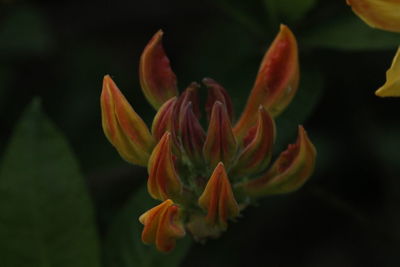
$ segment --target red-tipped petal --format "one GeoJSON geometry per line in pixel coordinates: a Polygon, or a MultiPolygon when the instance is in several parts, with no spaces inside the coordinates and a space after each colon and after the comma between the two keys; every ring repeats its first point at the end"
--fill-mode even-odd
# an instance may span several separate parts
{"type": "Polygon", "coordinates": [[[366,23],[371,27],[394,32],[400,32],[400,1],[396,0],[347,0],[347,4],[350,5],[354,13],[355,13],[366,23]]]}
{"type": "Polygon", "coordinates": [[[178,198],[182,191],[182,184],[175,169],[172,151],[171,146],[171,136],[170,132],[166,132],[160,140],[154,149],[150,157],[148,165],[148,170],[149,176],[147,186],[150,195],[155,199],[164,200],[169,198],[174,200],[178,198]]]}
{"type": "Polygon", "coordinates": [[[163,32],[160,29],[151,39],[145,48],[141,56],[139,70],[140,81],[143,92],[150,104],[156,109],[158,109],[165,102],[172,97],[177,96],[178,94],[176,77],[170,66],[169,60],[165,53],[162,43],[163,32]]]}
{"type": "Polygon", "coordinates": [[[198,201],[200,207],[207,211],[206,220],[209,224],[219,226],[223,229],[226,229],[227,225],[227,220],[237,217],[239,213],[239,208],[238,204],[235,199],[232,190],[231,185],[227,176],[224,166],[222,162],[220,162],[215,169],[208,182],[206,186],[204,191],[200,197],[198,201]]]}
{"type": "Polygon", "coordinates": [[[261,105],[265,107],[270,113],[274,117],[280,114],[292,100],[297,90],[299,81],[299,68],[297,42],[295,37],[287,26],[281,25],[279,34],[278,34],[265,55],[262,61],[255,83],[251,92],[244,110],[239,120],[235,126],[234,130],[237,137],[242,138],[247,132],[250,127],[255,124],[257,108],[261,105]]]}
{"type": "Polygon", "coordinates": [[[215,102],[219,101],[224,104],[227,110],[230,119],[233,120],[233,108],[231,99],[229,95],[225,89],[219,84],[217,82],[210,78],[205,78],[201,81],[208,87],[208,96],[205,108],[207,114],[207,118],[210,119],[211,115],[212,108],[215,102]]]}
{"type": "Polygon", "coordinates": [[[169,198],[159,205],[149,210],[140,216],[139,220],[144,226],[142,233],[142,241],[146,244],[155,244],[158,250],[164,252],[168,252],[172,250],[175,246],[177,238],[181,238],[185,235],[185,231],[183,225],[181,221],[180,211],[179,207],[174,204],[169,198]]]}
{"type": "Polygon", "coordinates": [[[249,140],[244,141],[245,147],[239,156],[237,162],[232,171],[235,176],[241,176],[252,173],[255,174],[267,168],[270,161],[272,151],[272,147],[275,139],[275,124],[273,119],[268,112],[264,107],[260,106],[258,112],[258,120],[257,124],[255,128],[255,133],[251,128],[249,140]]]}
{"type": "Polygon", "coordinates": [[[201,163],[203,157],[202,153],[202,149],[204,144],[205,137],[205,133],[193,111],[191,102],[189,102],[183,110],[182,113],[182,118],[180,124],[180,129],[182,145],[187,155],[193,162],[197,163],[201,163]]]}
{"type": "Polygon", "coordinates": [[[226,109],[224,105],[220,101],[216,101],[213,107],[210,121],[206,139],[204,145],[203,150],[203,154],[205,158],[212,168],[216,166],[221,160],[225,165],[229,165],[233,159],[236,153],[237,148],[237,144],[226,109]]]}
{"type": "Polygon", "coordinates": [[[245,183],[240,186],[246,194],[256,197],[267,195],[288,193],[296,190],[301,187],[312,174],[314,170],[316,159],[316,151],[314,146],[309,139],[303,127],[299,125],[299,131],[297,141],[295,144],[290,145],[286,151],[282,152],[269,171],[259,178],[245,183]]]}
{"type": "Polygon", "coordinates": [[[149,131],[146,125],[133,109],[125,98],[109,75],[105,75],[103,82],[103,87],[101,95],[102,125],[106,136],[124,159],[131,163],[143,166],[146,166],[151,152],[154,145],[154,140],[149,131]]]}

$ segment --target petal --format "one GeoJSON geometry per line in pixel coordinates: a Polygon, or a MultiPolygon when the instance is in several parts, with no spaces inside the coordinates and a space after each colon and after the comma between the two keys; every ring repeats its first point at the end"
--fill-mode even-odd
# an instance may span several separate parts
{"type": "Polygon", "coordinates": [[[140,216],[139,220],[144,226],[142,233],[142,241],[146,244],[150,244],[154,243],[159,251],[165,252],[169,252],[175,247],[176,239],[185,236],[185,231],[181,219],[180,212],[180,208],[174,204],[172,200],[168,199],[162,203],[146,212],[140,216]]]}
{"type": "Polygon", "coordinates": [[[230,119],[233,120],[233,107],[231,99],[229,95],[225,89],[219,84],[217,82],[210,78],[204,78],[202,81],[204,85],[208,86],[208,96],[205,108],[207,114],[207,118],[210,119],[211,115],[212,108],[215,102],[219,101],[224,104],[227,110],[230,119]]]}
{"type": "Polygon", "coordinates": [[[396,54],[392,62],[392,64],[388,71],[386,73],[386,81],[384,85],[378,89],[375,93],[377,96],[384,97],[400,97],[400,46],[397,50],[396,54]]]}
{"type": "Polygon", "coordinates": [[[235,135],[241,139],[247,132],[250,127],[256,123],[256,115],[257,110],[260,105],[264,106],[270,113],[274,117],[280,114],[292,100],[297,90],[299,81],[299,74],[298,51],[296,38],[287,26],[281,25],[279,33],[266,53],[261,63],[255,83],[251,92],[244,110],[239,120],[234,128],[235,135]]]}
{"type": "Polygon", "coordinates": [[[251,130],[249,140],[243,139],[247,142],[244,142],[245,146],[243,150],[239,156],[236,164],[230,172],[236,176],[242,176],[247,175],[252,173],[255,174],[261,171],[266,169],[269,163],[271,158],[272,148],[275,138],[275,124],[273,119],[268,112],[264,107],[260,106],[258,112],[258,120],[255,133],[251,130]]]}
{"type": "Polygon", "coordinates": [[[178,198],[182,191],[182,184],[175,169],[172,151],[171,148],[171,136],[170,132],[166,132],[152,152],[148,165],[148,170],[149,176],[147,186],[150,195],[155,199],[164,200],[169,198],[174,200],[174,199],[178,198]]]}
{"type": "Polygon", "coordinates": [[[139,70],[140,81],[143,92],[150,104],[156,109],[157,109],[165,102],[172,97],[177,96],[178,94],[176,77],[170,66],[169,60],[165,53],[162,43],[162,38],[163,34],[162,30],[159,30],[148,43],[141,56],[139,70]]]}
{"type": "Polygon", "coordinates": [[[143,166],[146,166],[151,152],[154,145],[154,140],[149,131],[146,125],[133,109],[125,98],[109,75],[105,75],[103,82],[103,87],[101,95],[102,125],[106,136],[124,159],[131,163],[143,166]]]}
{"type": "Polygon", "coordinates": [[[268,172],[259,178],[242,184],[239,187],[243,189],[244,193],[250,196],[257,197],[266,195],[288,193],[296,190],[301,187],[312,174],[315,166],[316,156],[316,151],[314,146],[309,139],[303,127],[299,125],[299,132],[296,144],[289,145],[287,150],[281,153],[268,172]]]}
{"type": "Polygon", "coordinates": [[[400,32],[400,2],[397,0],[347,0],[347,4],[350,5],[354,13],[355,13],[366,23],[371,27],[394,32],[400,32]]]}
{"type": "Polygon", "coordinates": [[[176,113],[178,117],[178,124],[182,120],[183,110],[187,105],[190,101],[192,103],[192,107],[193,111],[197,118],[200,118],[199,100],[198,95],[198,91],[200,87],[199,83],[193,82],[192,82],[180,96],[178,99],[176,106],[176,113]]]}
{"type": "Polygon", "coordinates": [[[180,157],[180,148],[181,146],[178,140],[177,134],[176,109],[177,97],[173,97],[167,101],[161,106],[153,120],[152,127],[152,133],[155,139],[159,141],[165,133],[165,132],[170,131],[173,143],[173,150],[176,155],[180,157]]]}
{"type": "Polygon", "coordinates": [[[204,144],[205,137],[205,133],[193,111],[192,104],[190,101],[183,110],[182,113],[182,119],[180,123],[180,129],[182,145],[185,151],[187,156],[195,163],[202,163],[203,161],[202,149],[204,144]]]}
{"type": "Polygon", "coordinates": [[[238,204],[235,199],[232,190],[231,185],[227,176],[224,166],[222,162],[220,162],[215,169],[208,182],[206,186],[204,191],[200,197],[198,201],[200,207],[207,211],[207,215],[206,220],[209,224],[214,225],[219,225],[222,229],[226,229],[227,225],[227,220],[233,218],[237,217],[239,213],[239,208],[238,204]]]}
{"type": "Polygon", "coordinates": [[[213,107],[210,121],[206,139],[204,145],[203,150],[203,154],[205,158],[213,169],[221,160],[226,165],[230,164],[234,157],[236,153],[237,148],[237,144],[226,109],[224,105],[220,101],[216,101],[213,107]]]}

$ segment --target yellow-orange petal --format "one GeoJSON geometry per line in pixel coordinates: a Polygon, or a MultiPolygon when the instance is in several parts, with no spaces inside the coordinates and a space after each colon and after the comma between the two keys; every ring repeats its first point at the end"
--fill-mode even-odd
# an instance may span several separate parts
{"type": "Polygon", "coordinates": [[[237,161],[235,165],[231,171],[235,176],[241,176],[253,173],[254,174],[266,169],[270,161],[271,157],[272,149],[275,138],[275,123],[273,119],[268,112],[264,107],[260,106],[258,112],[258,119],[255,132],[254,134],[251,131],[250,135],[253,135],[250,139],[243,142],[245,146],[239,156],[237,161]]]}
{"type": "Polygon", "coordinates": [[[292,100],[297,90],[299,81],[299,72],[298,51],[296,38],[287,26],[281,24],[280,31],[267,51],[261,63],[255,83],[247,101],[245,108],[240,118],[234,128],[235,135],[241,140],[247,132],[249,128],[255,124],[257,116],[256,117],[257,110],[260,105],[264,106],[270,113],[274,117],[278,116],[287,106],[292,100]]]}
{"type": "Polygon", "coordinates": [[[109,75],[106,75],[103,80],[103,86],[101,96],[102,125],[105,134],[108,139],[118,151],[122,158],[131,163],[143,166],[146,166],[151,152],[154,146],[154,140],[149,131],[146,125],[130,105],[109,75]]]}
{"type": "Polygon", "coordinates": [[[400,32],[400,1],[396,0],[347,0],[347,4],[350,5],[354,13],[358,15],[365,23],[374,28],[377,28],[383,30],[395,32],[400,32]]]}
{"type": "Polygon", "coordinates": [[[140,81],[143,92],[150,104],[156,109],[157,109],[165,102],[172,97],[177,96],[178,94],[176,77],[170,66],[169,60],[165,53],[162,43],[162,39],[163,33],[160,29],[151,39],[145,48],[141,56],[139,70],[140,81]]]}
{"type": "Polygon", "coordinates": [[[239,207],[234,197],[230,183],[224,167],[224,163],[220,162],[215,169],[208,182],[203,192],[198,201],[199,206],[207,212],[206,220],[209,224],[221,227],[222,229],[226,229],[227,225],[227,220],[237,217],[239,213],[239,207]]]}
{"type": "Polygon", "coordinates": [[[387,72],[386,73],[386,81],[384,85],[378,89],[375,93],[377,96],[384,97],[400,97],[400,47],[399,47],[393,60],[391,66],[387,72]]]}
{"type": "Polygon", "coordinates": [[[181,221],[180,210],[178,206],[174,204],[172,200],[168,199],[159,205],[149,210],[140,216],[139,220],[144,226],[142,233],[142,241],[146,244],[155,244],[158,250],[164,252],[168,252],[172,250],[175,246],[177,238],[181,238],[185,235],[185,231],[183,225],[181,221]]]}
{"type": "Polygon", "coordinates": [[[239,186],[247,195],[255,197],[276,194],[288,193],[296,190],[302,186],[311,175],[314,170],[316,159],[316,151],[314,146],[309,139],[303,127],[299,125],[299,131],[297,141],[295,144],[289,145],[288,149],[281,153],[270,169],[267,173],[256,179],[244,183],[239,186]]]}
{"type": "Polygon", "coordinates": [[[216,101],[213,107],[206,138],[203,149],[203,153],[204,157],[213,169],[221,160],[225,165],[229,165],[232,161],[236,153],[237,148],[237,144],[226,108],[220,101],[216,101]]]}
{"type": "Polygon", "coordinates": [[[154,149],[150,157],[148,165],[148,170],[149,176],[147,186],[149,193],[153,198],[161,200],[170,199],[174,199],[178,198],[182,191],[182,184],[175,169],[172,151],[171,146],[171,136],[170,132],[166,132],[160,140],[154,149]]]}

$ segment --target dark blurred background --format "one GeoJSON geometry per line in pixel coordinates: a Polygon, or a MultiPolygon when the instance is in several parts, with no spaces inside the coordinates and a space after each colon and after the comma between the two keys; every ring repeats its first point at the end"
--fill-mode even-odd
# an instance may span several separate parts
{"type": "Polygon", "coordinates": [[[344,1],[327,0],[183,1],[34,1],[0,0],[0,152],[4,149],[17,119],[34,96],[40,96],[47,114],[65,134],[79,160],[95,205],[99,233],[103,239],[114,217],[136,189],[146,181],[146,170],[125,163],[105,138],[101,128],[99,100],[103,75],[110,74],[138,113],[150,124],[155,113],[143,96],[138,82],[138,64],[140,55],[147,42],[158,29],[164,29],[164,45],[182,90],[192,81],[199,81],[204,77],[211,77],[222,83],[232,96],[238,117],[250,90],[263,54],[279,29],[279,23],[285,23],[292,29],[298,39],[302,77],[298,94],[289,109],[277,119],[278,127],[277,154],[294,140],[298,123],[304,125],[318,150],[317,170],[310,180],[300,191],[289,195],[264,198],[257,207],[248,208],[220,239],[210,241],[205,245],[195,244],[181,266],[400,266],[400,134],[399,115],[400,99],[380,99],[373,92],[385,82],[385,73],[400,42],[400,35],[370,29],[354,15],[344,1]]]}

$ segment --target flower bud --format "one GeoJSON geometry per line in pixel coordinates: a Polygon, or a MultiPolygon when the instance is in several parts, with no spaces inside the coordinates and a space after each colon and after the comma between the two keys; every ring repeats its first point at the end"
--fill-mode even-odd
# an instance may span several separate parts
{"type": "Polygon", "coordinates": [[[149,102],[156,110],[161,107],[162,104],[172,97],[177,96],[178,93],[176,77],[170,66],[169,60],[165,53],[162,43],[162,38],[163,34],[162,30],[159,30],[148,43],[141,56],[139,69],[140,83],[145,96],[149,102]]]}
{"type": "Polygon", "coordinates": [[[265,107],[273,117],[278,116],[287,106],[292,100],[297,90],[299,81],[299,68],[297,43],[294,35],[287,26],[281,25],[279,33],[266,53],[261,63],[255,83],[251,92],[244,110],[239,120],[234,128],[235,134],[240,139],[244,137],[250,127],[255,123],[256,119],[255,115],[260,104],[265,107]]]}
{"type": "Polygon", "coordinates": [[[271,158],[272,148],[275,137],[275,124],[273,119],[264,107],[260,106],[258,112],[258,121],[256,126],[255,124],[255,132],[252,127],[249,134],[244,140],[244,148],[240,154],[236,163],[232,171],[230,172],[237,176],[241,176],[249,174],[255,174],[267,168],[271,158]]]}
{"type": "Polygon", "coordinates": [[[205,108],[207,114],[207,118],[210,119],[211,115],[212,108],[215,102],[219,101],[224,104],[227,110],[227,112],[231,121],[233,120],[233,107],[231,99],[229,95],[225,89],[219,84],[217,82],[210,78],[204,78],[202,81],[204,85],[208,86],[208,96],[205,108]]]}
{"type": "Polygon", "coordinates": [[[172,199],[178,199],[182,191],[182,184],[179,178],[175,168],[171,146],[171,136],[170,132],[166,132],[160,140],[154,149],[150,157],[148,165],[148,170],[149,176],[147,186],[150,195],[154,198],[159,200],[172,199]]]}
{"type": "Polygon", "coordinates": [[[182,222],[181,223],[180,208],[174,204],[172,200],[168,199],[159,205],[149,210],[140,216],[139,220],[144,226],[142,233],[142,241],[146,244],[155,244],[158,250],[164,252],[168,252],[172,250],[175,246],[177,238],[181,238],[185,235],[185,231],[182,222]]]}
{"type": "Polygon", "coordinates": [[[288,193],[296,190],[302,186],[311,175],[314,169],[316,158],[316,151],[314,146],[309,139],[303,127],[299,125],[299,131],[297,141],[295,144],[289,145],[288,149],[281,153],[267,173],[256,179],[241,184],[240,186],[247,195],[257,197],[267,195],[288,193]]]}
{"type": "Polygon", "coordinates": [[[118,151],[122,158],[131,163],[143,166],[146,166],[151,152],[154,145],[154,140],[149,131],[146,125],[143,121],[133,109],[125,98],[109,75],[106,75],[103,80],[103,87],[101,95],[102,124],[105,135],[108,139],[118,151]]]}
{"type": "Polygon", "coordinates": [[[216,101],[213,107],[210,121],[206,139],[204,145],[203,150],[203,154],[205,158],[213,169],[220,161],[226,165],[230,164],[234,157],[236,153],[237,148],[237,144],[225,106],[219,101],[216,101]]]}
{"type": "Polygon", "coordinates": [[[206,221],[210,224],[221,227],[224,231],[227,227],[227,220],[237,217],[239,213],[239,207],[234,197],[231,186],[224,167],[224,163],[220,162],[215,169],[210,178],[203,192],[198,201],[200,207],[207,211],[206,221]]]}
{"type": "Polygon", "coordinates": [[[181,139],[182,145],[185,151],[187,156],[195,163],[199,163],[203,162],[202,148],[203,148],[205,137],[205,133],[193,111],[192,106],[192,102],[189,102],[183,110],[182,113],[182,118],[180,122],[180,127],[181,139]]]}

